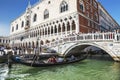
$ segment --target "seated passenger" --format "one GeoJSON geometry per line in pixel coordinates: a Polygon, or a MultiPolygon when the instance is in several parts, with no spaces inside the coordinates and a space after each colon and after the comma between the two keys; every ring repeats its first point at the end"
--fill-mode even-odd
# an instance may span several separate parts
{"type": "Polygon", "coordinates": [[[59,58],[58,57],[57,62],[63,62],[64,60],[64,58],[59,58]]]}
{"type": "Polygon", "coordinates": [[[73,54],[71,57],[71,60],[74,60],[75,58],[75,56],[73,54]]]}
{"type": "Polygon", "coordinates": [[[71,57],[70,57],[66,60],[71,61],[77,59],[73,56],[75,55],[71,55],[71,57]]]}
{"type": "Polygon", "coordinates": [[[56,63],[56,59],[53,55],[53,57],[49,58],[47,62],[50,63],[56,63]]]}

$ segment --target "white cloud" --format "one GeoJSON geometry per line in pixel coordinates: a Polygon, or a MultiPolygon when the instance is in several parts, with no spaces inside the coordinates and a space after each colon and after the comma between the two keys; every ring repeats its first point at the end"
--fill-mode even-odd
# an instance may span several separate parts
{"type": "Polygon", "coordinates": [[[8,24],[0,23],[0,36],[9,36],[10,28],[8,24]]]}

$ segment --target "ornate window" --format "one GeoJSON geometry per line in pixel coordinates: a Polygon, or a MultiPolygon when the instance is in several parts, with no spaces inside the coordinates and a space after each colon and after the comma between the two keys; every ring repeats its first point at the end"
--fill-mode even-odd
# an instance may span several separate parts
{"type": "Polygon", "coordinates": [[[33,21],[34,22],[38,21],[37,20],[37,14],[34,14],[33,21]]]}
{"type": "Polygon", "coordinates": [[[49,11],[46,9],[44,12],[44,19],[50,18],[49,17],[49,11]]]}
{"type": "Polygon", "coordinates": [[[67,2],[63,1],[62,2],[60,5],[60,11],[61,13],[64,12],[68,10],[68,6],[67,2]]]}
{"type": "Polygon", "coordinates": [[[24,27],[24,21],[22,21],[21,26],[22,27],[24,27]]]}
{"type": "Polygon", "coordinates": [[[30,24],[29,20],[26,21],[26,26],[29,26],[30,24]]]}
{"type": "Polygon", "coordinates": [[[97,4],[94,0],[93,4],[94,2],[94,7],[97,8],[97,4]]]}
{"type": "Polygon", "coordinates": [[[76,30],[76,26],[75,21],[72,21],[72,30],[76,30]]]}
{"type": "Polygon", "coordinates": [[[94,17],[97,22],[98,20],[98,16],[96,12],[94,16],[94,17]]]}
{"type": "Polygon", "coordinates": [[[84,12],[85,10],[84,6],[84,2],[81,0],[79,0],[80,5],[79,6],[81,11],[84,12]]]}
{"type": "Polygon", "coordinates": [[[16,26],[16,30],[18,30],[18,23],[16,26]]]}
{"type": "Polygon", "coordinates": [[[14,27],[12,27],[12,32],[14,32],[14,27]]]}

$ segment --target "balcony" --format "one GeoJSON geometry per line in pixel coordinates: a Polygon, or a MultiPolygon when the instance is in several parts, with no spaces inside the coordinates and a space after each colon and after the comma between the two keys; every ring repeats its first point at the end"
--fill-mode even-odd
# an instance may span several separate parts
{"type": "Polygon", "coordinates": [[[30,28],[29,26],[25,26],[24,29],[26,30],[30,28]]]}

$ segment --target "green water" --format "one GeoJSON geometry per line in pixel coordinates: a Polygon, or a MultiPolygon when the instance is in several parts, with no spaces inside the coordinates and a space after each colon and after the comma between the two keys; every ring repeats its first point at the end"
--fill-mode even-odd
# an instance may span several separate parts
{"type": "Polygon", "coordinates": [[[5,80],[120,80],[120,63],[116,62],[108,61],[90,60],[88,59],[86,60],[85,60],[81,62],[71,64],[67,65],[56,66],[52,67],[48,67],[36,68],[20,65],[13,65],[13,67],[10,71],[8,75],[8,78],[5,80]]]}

